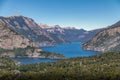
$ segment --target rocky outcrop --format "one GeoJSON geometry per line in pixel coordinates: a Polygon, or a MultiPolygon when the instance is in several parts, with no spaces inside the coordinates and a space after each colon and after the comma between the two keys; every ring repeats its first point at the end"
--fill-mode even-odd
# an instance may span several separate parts
{"type": "Polygon", "coordinates": [[[90,50],[100,51],[104,52],[111,51],[117,51],[118,52],[119,51],[120,52],[119,48],[120,44],[120,21],[115,24],[107,28],[100,32],[94,37],[89,41],[83,45],[83,49],[90,50]]]}

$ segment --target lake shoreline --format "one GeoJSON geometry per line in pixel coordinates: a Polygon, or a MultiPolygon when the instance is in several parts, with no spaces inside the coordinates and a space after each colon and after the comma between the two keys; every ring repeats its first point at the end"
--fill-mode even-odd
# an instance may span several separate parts
{"type": "Polygon", "coordinates": [[[50,47],[51,46],[47,47],[42,47],[43,51],[49,52],[52,53],[58,53],[65,56],[64,58],[46,57],[48,58],[44,57],[23,57],[25,58],[21,57],[23,58],[19,57],[13,59],[16,59],[22,63],[23,64],[31,64],[45,62],[56,62],[60,60],[63,60],[71,58],[80,57],[86,57],[93,56],[99,54],[99,53],[95,51],[91,51],[83,50],[81,47],[83,43],[81,42],[74,42],[72,43],[62,44],[50,47]]]}

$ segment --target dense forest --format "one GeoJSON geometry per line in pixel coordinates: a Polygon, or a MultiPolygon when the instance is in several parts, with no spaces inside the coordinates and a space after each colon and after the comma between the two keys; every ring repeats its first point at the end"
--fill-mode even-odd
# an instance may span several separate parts
{"type": "Polygon", "coordinates": [[[57,62],[38,63],[36,64],[18,65],[17,62],[14,61],[10,59],[6,58],[0,58],[0,80],[120,80],[120,53],[106,52],[108,53],[104,53],[93,56],[87,57],[80,57],[67,59],[61,60],[57,62]]]}

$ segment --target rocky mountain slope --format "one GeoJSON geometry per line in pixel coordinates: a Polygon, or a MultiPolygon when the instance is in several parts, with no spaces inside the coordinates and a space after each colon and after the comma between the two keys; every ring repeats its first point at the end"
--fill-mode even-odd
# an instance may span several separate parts
{"type": "Polygon", "coordinates": [[[113,25],[112,25],[100,32],[94,37],[89,41],[83,45],[83,49],[90,50],[100,51],[104,52],[111,51],[117,51],[118,52],[119,51],[120,53],[120,48],[119,50],[120,46],[120,21],[118,22],[113,25]]]}
{"type": "Polygon", "coordinates": [[[55,43],[55,41],[43,30],[42,29],[37,23],[35,23],[33,19],[19,15],[14,15],[16,16],[4,17],[0,17],[0,21],[5,24],[8,25],[9,25],[10,29],[11,28],[20,34],[23,35],[32,41],[36,42],[37,45],[41,46],[50,45],[54,45],[55,43]]]}
{"type": "Polygon", "coordinates": [[[63,55],[59,54],[46,52],[41,50],[35,43],[31,41],[27,38],[20,34],[14,29],[9,25],[2,21],[0,21],[0,57],[33,57],[46,58],[50,58],[61,59],[65,58],[63,55]]]}
{"type": "Polygon", "coordinates": [[[89,40],[90,39],[100,31],[103,29],[99,29],[88,31],[87,31],[83,29],[77,29],[73,27],[67,27],[63,28],[58,25],[52,26],[50,26],[46,24],[40,24],[40,28],[41,26],[47,33],[57,35],[60,37],[61,37],[61,39],[65,40],[63,41],[74,42],[85,42],[89,40]]]}
{"type": "Polygon", "coordinates": [[[14,15],[16,16],[4,17],[0,17],[0,21],[7,25],[9,25],[9,27],[13,29],[19,33],[19,34],[23,35],[29,39],[34,42],[39,46],[51,46],[62,43],[66,43],[69,42],[62,37],[62,36],[54,34],[55,33],[49,33],[36,23],[33,19],[19,15],[14,15]]]}
{"type": "Polygon", "coordinates": [[[28,55],[29,57],[33,57],[34,55],[34,57],[40,55],[41,48],[40,50],[36,44],[32,42],[28,39],[21,35],[20,35],[12,29],[10,28],[9,27],[9,26],[0,21],[0,54],[2,54],[2,56],[9,56],[14,57],[16,52],[17,54],[19,51],[19,54],[21,50],[22,51],[23,49],[26,54],[23,55],[29,54],[28,55]],[[24,50],[25,49],[27,50],[24,50]]]}

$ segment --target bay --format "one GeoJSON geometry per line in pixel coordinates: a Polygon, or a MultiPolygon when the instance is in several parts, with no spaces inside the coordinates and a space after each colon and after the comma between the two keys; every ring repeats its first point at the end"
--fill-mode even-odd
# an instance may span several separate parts
{"type": "Polygon", "coordinates": [[[93,51],[83,50],[81,47],[83,43],[79,42],[72,42],[74,43],[62,44],[51,47],[42,47],[43,50],[46,51],[58,53],[65,55],[67,58],[75,57],[79,57],[90,56],[95,55],[99,52],[93,51]]]}
{"type": "MultiPolygon", "coordinates": [[[[62,54],[66,56],[66,58],[77,57],[82,57],[86,56],[84,57],[91,56],[98,54],[99,53],[95,51],[91,51],[83,50],[81,47],[83,43],[79,42],[74,42],[72,43],[66,44],[62,44],[54,46],[46,47],[42,47],[43,50],[46,51],[57,53],[58,53],[62,54]]],[[[54,59],[40,58],[15,58],[13,59],[21,63],[22,64],[31,64],[43,62],[55,62],[59,60],[54,59]]]]}

